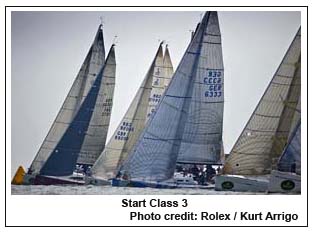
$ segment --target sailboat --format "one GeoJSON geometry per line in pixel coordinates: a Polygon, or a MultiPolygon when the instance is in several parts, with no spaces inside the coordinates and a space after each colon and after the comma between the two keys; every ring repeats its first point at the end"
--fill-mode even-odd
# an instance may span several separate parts
{"type": "Polygon", "coordinates": [[[120,178],[113,179],[112,186],[120,186],[124,185],[140,187],[158,187],[163,188],[188,187],[187,184],[180,185],[174,178],[177,161],[186,162],[215,163],[220,157],[222,143],[223,111],[224,98],[223,65],[220,31],[217,12],[206,12],[187,49],[165,93],[145,127],[129,156],[119,169],[120,178]]]}
{"type": "Polygon", "coordinates": [[[88,166],[92,166],[104,148],[111,114],[112,102],[115,84],[115,75],[116,65],[114,44],[111,47],[105,62],[105,55],[102,24],[98,29],[93,43],[66,98],[44,141],[24,178],[24,184],[66,184],[71,183],[82,184],[81,177],[77,172],[77,166],[81,165],[88,170],[88,166]]]}
{"type": "Polygon", "coordinates": [[[166,45],[164,56],[163,55],[163,42],[161,42],[158,48],[157,52],[147,73],[131,104],[111,138],[107,144],[104,150],[94,165],[91,170],[92,176],[90,177],[86,177],[86,183],[101,185],[111,184],[110,179],[115,178],[120,165],[125,161],[141,133],[147,121],[154,112],[156,107],[159,102],[161,97],[169,84],[173,73],[173,68],[169,52],[168,46],[166,45]]]}
{"type": "Polygon", "coordinates": [[[270,175],[272,170],[277,168],[277,164],[291,134],[296,113],[294,108],[300,103],[301,75],[300,54],[301,56],[301,30],[299,29],[284,57],[248,122],[232,149],[228,157],[225,161],[222,175],[216,176],[215,190],[246,191],[267,191],[270,175]]]}

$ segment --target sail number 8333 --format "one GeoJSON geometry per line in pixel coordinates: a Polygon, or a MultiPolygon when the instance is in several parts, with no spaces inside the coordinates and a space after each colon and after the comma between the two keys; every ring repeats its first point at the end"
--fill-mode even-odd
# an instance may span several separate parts
{"type": "Polygon", "coordinates": [[[221,97],[222,95],[222,72],[218,70],[208,70],[208,74],[207,76],[203,78],[203,84],[207,86],[205,86],[204,96],[207,97],[221,97]]]}

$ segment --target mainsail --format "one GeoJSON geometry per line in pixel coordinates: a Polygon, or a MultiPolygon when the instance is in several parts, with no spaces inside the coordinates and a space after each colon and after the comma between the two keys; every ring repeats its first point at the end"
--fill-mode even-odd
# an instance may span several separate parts
{"type": "Polygon", "coordinates": [[[276,168],[277,161],[281,154],[288,140],[297,104],[300,98],[301,78],[301,74],[300,57],[301,53],[300,28],[285,55],[283,59],[256,108],[243,131],[234,146],[225,162],[224,169],[224,174],[260,175],[269,174],[272,169],[276,168]]]}
{"type": "Polygon", "coordinates": [[[162,45],[161,43],[147,74],[142,83],[127,111],[110,140],[107,144],[104,150],[94,165],[91,171],[93,176],[97,178],[108,179],[116,176],[116,171],[121,163],[127,158],[129,154],[141,133],[146,123],[163,93],[171,78],[173,70],[168,48],[166,47],[165,55],[163,59],[162,45]]]}
{"type": "Polygon", "coordinates": [[[105,145],[106,138],[111,111],[113,92],[114,94],[115,80],[115,70],[116,66],[115,59],[114,44],[110,50],[107,58],[105,64],[100,71],[83,101],[78,111],[68,127],[43,166],[40,171],[41,175],[63,176],[72,174],[75,168],[77,161],[77,159],[82,157],[85,159],[95,160],[99,156],[105,145]]]}
{"type": "Polygon", "coordinates": [[[170,83],[155,112],[151,117],[138,141],[129,157],[122,166],[120,170],[121,173],[133,179],[164,180],[168,179],[172,177],[175,169],[176,161],[198,163],[215,163],[220,157],[222,138],[223,100],[223,66],[221,48],[221,40],[217,12],[206,12],[202,21],[183,57],[170,83]]]}

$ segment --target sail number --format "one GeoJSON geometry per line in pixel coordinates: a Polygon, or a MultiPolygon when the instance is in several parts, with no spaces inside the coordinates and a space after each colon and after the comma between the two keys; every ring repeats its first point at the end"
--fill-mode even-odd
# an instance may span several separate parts
{"type": "Polygon", "coordinates": [[[117,134],[115,136],[115,140],[128,140],[129,132],[133,132],[134,131],[134,127],[133,127],[131,122],[123,122],[118,131],[117,130],[117,134]]]}
{"type": "Polygon", "coordinates": [[[113,101],[112,98],[108,98],[108,100],[107,98],[103,104],[103,107],[102,116],[109,116],[111,114],[111,110],[113,101]]]}
{"type": "Polygon", "coordinates": [[[210,70],[209,69],[208,74],[205,78],[204,76],[203,83],[207,86],[206,90],[207,89],[204,93],[205,97],[221,97],[222,93],[222,75],[221,71],[215,70],[210,70]]]}
{"type": "Polygon", "coordinates": [[[160,101],[161,95],[162,94],[154,94],[149,98],[149,102],[154,102],[158,103],[160,101]]]}

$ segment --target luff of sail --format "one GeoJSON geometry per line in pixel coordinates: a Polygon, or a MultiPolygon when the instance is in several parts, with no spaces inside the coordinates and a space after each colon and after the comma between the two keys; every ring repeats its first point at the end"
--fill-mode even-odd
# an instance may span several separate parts
{"type": "Polygon", "coordinates": [[[38,174],[44,164],[69,126],[72,120],[76,114],[90,89],[94,81],[100,70],[103,66],[105,61],[105,54],[103,32],[102,25],[100,25],[97,32],[93,43],[90,48],[86,57],[72,86],[60,110],[47,135],[33,161],[29,169],[29,174],[38,174]]]}
{"type": "Polygon", "coordinates": [[[227,174],[250,175],[260,175],[269,174],[276,163],[277,158],[279,158],[285,145],[286,145],[294,115],[295,109],[290,109],[288,104],[294,104],[295,108],[300,96],[300,55],[301,53],[300,28],[296,35],[277,70],[247,124],[234,146],[225,162],[223,173],[227,174]]]}
{"type": "MultiPolygon", "coordinates": [[[[168,84],[172,76],[173,70],[171,61],[168,49],[166,47],[165,55],[163,59],[162,44],[160,44],[153,61],[141,85],[127,111],[110,140],[107,144],[103,152],[98,159],[91,170],[92,174],[95,178],[106,179],[112,178],[116,176],[116,172],[121,164],[128,156],[141,133],[149,116],[148,115],[150,104],[150,99],[152,96],[153,82],[157,80],[159,85],[162,85],[163,90],[160,94],[161,96],[165,89],[165,85],[168,84]],[[164,74],[162,78],[160,77],[164,74]]],[[[158,90],[161,88],[158,84],[158,90]]]]}
{"type": "Polygon", "coordinates": [[[102,68],[96,78],[73,120],[71,122],[69,126],[40,171],[40,175],[62,176],[71,175],[76,167],[77,159],[83,155],[87,155],[92,158],[97,158],[100,154],[104,147],[106,138],[112,102],[111,102],[114,90],[115,82],[115,69],[116,67],[114,46],[112,46],[110,50],[104,66],[102,68]]]}
{"type": "MultiPolygon", "coordinates": [[[[211,47],[212,44],[221,46],[219,27],[215,25],[218,21],[216,12],[207,12],[186,51],[156,111],[148,122],[142,134],[130,155],[121,168],[120,172],[125,176],[132,179],[142,179],[160,181],[168,179],[172,177],[175,169],[176,162],[179,157],[184,158],[184,153],[180,152],[180,147],[184,148],[185,144],[190,138],[188,130],[191,126],[190,122],[195,121],[201,124],[209,125],[206,120],[201,120],[197,119],[201,114],[196,112],[196,108],[201,106],[203,102],[209,103],[212,101],[223,103],[223,95],[222,91],[223,83],[223,66],[222,61],[209,60],[210,55],[215,53],[211,47]],[[206,85],[204,79],[211,73],[218,79],[215,80],[218,90],[216,96],[209,97],[204,95],[209,91],[209,80],[206,85]]],[[[219,127],[214,128],[213,132],[218,133],[218,137],[222,137],[222,121],[219,127]]],[[[206,146],[206,151],[203,156],[215,160],[215,156],[211,157],[206,146]]],[[[196,145],[204,141],[203,136],[201,136],[196,145]]]]}

